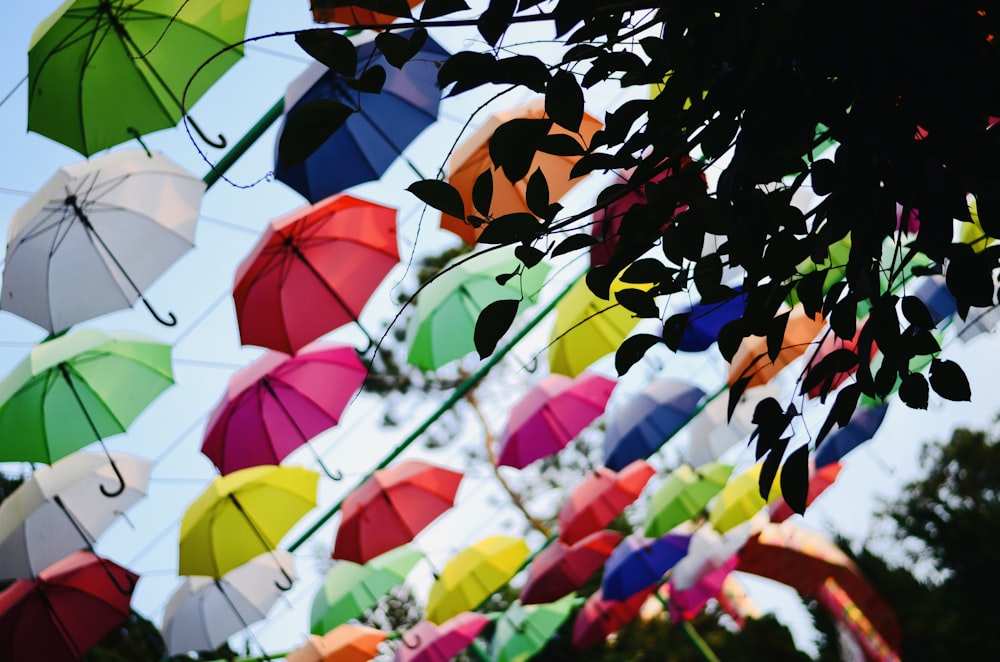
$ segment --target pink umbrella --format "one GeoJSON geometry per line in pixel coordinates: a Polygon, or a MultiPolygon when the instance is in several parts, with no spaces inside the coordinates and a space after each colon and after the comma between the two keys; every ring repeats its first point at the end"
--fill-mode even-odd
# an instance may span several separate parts
{"type": "Polygon", "coordinates": [[[505,465],[522,468],[537,460],[557,452],[563,448],[590,423],[603,413],[616,381],[586,371],[574,380],[564,375],[552,375],[544,379],[512,408],[509,421],[499,440],[500,449],[497,459],[497,466],[505,465]]]}
{"type": "Polygon", "coordinates": [[[453,659],[462,651],[471,644],[485,626],[490,622],[490,618],[481,614],[470,612],[463,612],[451,618],[439,626],[429,621],[421,621],[401,636],[402,645],[396,653],[395,662],[447,662],[453,659]]]}
{"type": "Polygon", "coordinates": [[[591,595],[577,614],[574,623],[572,644],[575,649],[582,650],[595,645],[633,620],[638,615],[643,604],[652,593],[652,588],[638,593],[624,601],[605,600],[600,590],[591,595]]]}
{"type": "Polygon", "coordinates": [[[600,530],[584,538],[573,545],[569,545],[557,539],[536,556],[529,567],[529,577],[520,594],[521,604],[539,604],[554,601],[580,588],[596,571],[600,569],[623,537],[620,533],[609,530],[600,530]]]}
{"type": "Polygon", "coordinates": [[[603,467],[597,468],[580,482],[558,513],[560,540],[572,545],[588,535],[605,527],[621,513],[624,508],[636,500],[649,480],[655,473],[655,469],[644,460],[640,459],[632,462],[619,472],[603,467]]]}
{"type": "Polygon", "coordinates": [[[224,396],[213,412],[206,427],[202,450],[224,475],[248,467],[280,463],[287,455],[320,433],[337,424],[344,409],[363,384],[367,371],[353,347],[317,342],[304,348],[293,357],[274,351],[234,375],[224,396]]]}
{"type": "Polygon", "coordinates": [[[737,556],[733,556],[722,565],[703,577],[693,586],[685,590],[676,589],[672,581],[660,589],[662,595],[668,598],[668,602],[671,618],[675,622],[692,619],[702,610],[709,600],[719,595],[726,579],[730,573],[738,564],[737,556]]]}

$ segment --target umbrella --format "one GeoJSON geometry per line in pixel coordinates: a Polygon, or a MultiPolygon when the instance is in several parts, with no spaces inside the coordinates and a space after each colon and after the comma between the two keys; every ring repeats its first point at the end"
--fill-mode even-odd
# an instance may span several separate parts
{"type": "Polygon", "coordinates": [[[690,421],[699,403],[706,394],[699,388],[679,380],[661,379],[649,384],[638,394],[629,398],[625,404],[612,412],[606,428],[604,444],[605,466],[618,471],[634,460],[648,458],[690,421]]]}
{"type": "Polygon", "coordinates": [[[808,317],[801,306],[797,306],[789,316],[781,348],[774,361],[769,359],[766,338],[757,336],[750,336],[745,338],[731,361],[728,381],[731,387],[740,378],[749,378],[747,389],[767,383],[786,366],[807,351],[826,323],[818,314],[816,318],[808,317]]]}
{"type": "MultiPolygon", "coordinates": [[[[432,39],[427,38],[420,50],[400,68],[389,65],[372,40],[357,47],[358,76],[375,66],[381,66],[387,76],[378,94],[364,93],[350,87],[345,77],[316,62],[291,83],[285,95],[285,116],[290,117],[307,104],[322,100],[336,101],[357,110],[321,145],[303,161],[287,166],[276,155],[274,176],[314,203],[361,183],[379,179],[410,143],[437,118],[440,92],[436,82],[439,65],[451,55],[432,39]]],[[[413,31],[397,33],[408,39],[413,31]]]]}
{"type": "MultiPolygon", "coordinates": [[[[834,483],[842,468],[841,462],[833,462],[818,469],[810,466],[811,472],[807,491],[806,504],[807,508],[815,499],[834,483]]],[[[773,503],[770,509],[770,521],[777,523],[784,521],[794,514],[783,498],[773,503]]]]}
{"type": "Polygon", "coordinates": [[[883,405],[859,408],[851,417],[847,425],[839,429],[822,441],[814,454],[814,461],[818,469],[838,461],[861,444],[871,439],[880,427],[887,413],[888,405],[883,405]]]}
{"type": "Polygon", "coordinates": [[[646,511],[644,532],[646,536],[656,537],[664,535],[678,525],[699,515],[712,498],[725,486],[733,469],[731,465],[713,462],[694,469],[689,465],[682,465],[673,470],[657,488],[646,511]]]}
{"type": "Polygon", "coordinates": [[[307,643],[285,656],[286,662],[367,662],[378,654],[378,646],[389,636],[384,632],[364,625],[343,624],[323,636],[310,635],[307,643]]]}
{"type": "MultiPolygon", "coordinates": [[[[345,408],[362,386],[368,372],[353,347],[317,342],[306,346],[292,357],[273,351],[234,375],[225,394],[210,416],[202,445],[202,451],[225,474],[247,467],[279,463],[290,453],[314,437],[337,424],[345,408]]],[[[326,468],[315,454],[322,468],[326,468]]]]}
{"type": "Polygon", "coordinates": [[[984,333],[992,333],[1000,322],[1000,305],[987,308],[975,308],[971,309],[966,319],[961,324],[957,334],[958,339],[965,343],[984,333]]]}
{"type": "MultiPolygon", "coordinates": [[[[29,354],[0,384],[0,461],[53,462],[88,444],[105,438],[123,432],[144,409],[173,382],[170,360],[171,347],[139,334],[111,333],[90,329],[81,329],[36,345],[29,354]]],[[[125,488],[125,481],[112,459],[111,465],[121,485],[111,491],[102,483],[99,490],[107,496],[115,496],[125,488]]]]}
{"type": "Polygon", "coordinates": [[[556,539],[535,556],[528,569],[529,576],[520,593],[521,604],[535,604],[553,601],[581,588],[594,573],[600,570],[623,536],[619,532],[608,530],[601,530],[593,533],[572,545],[568,545],[560,540],[556,539]]]}
{"type": "Polygon", "coordinates": [[[536,302],[550,266],[542,262],[527,270],[515,256],[512,246],[472,255],[463,255],[448,263],[435,278],[427,283],[418,295],[415,312],[411,316],[407,330],[408,362],[425,370],[434,370],[475,350],[474,329],[481,311],[492,302],[503,299],[519,299],[518,315],[536,302]],[[502,286],[495,277],[515,272],[521,266],[520,276],[506,280],[502,286]]]}
{"type": "Polygon", "coordinates": [[[406,577],[423,555],[420,551],[404,546],[388,552],[373,559],[363,566],[349,561],[337,561],[326,574],[323,586],[313,599],[310,620],[312,634],[323,634],[353,618],[359,618],[393,588],[405,581],[406,577]]]}
{"type": "MultiPolygon", "coordinates": [[[[249,0],[221,0],[193,3],[182,0],[170,0],[154,3],[138,3],[121,0],[68,0],[38,26],[30,42],[28,56],[28,129],[47,136],[87,156],[135,137],[174,126],[203,93],[242,57],[242,46],[233,46],[244,38],[249,0]]],[[[206,142],[212,142],[191,122],[206,142]]]]}
{"type": "Polygon", "coordinates": [[[146,493],[152,462],[117,452],[110,454],[125,480],[126,488],[114,497],[103,497],[98,490],[99,485],[115,485],[116,477],[106,457],[97,454],[78,452],[61,459],[50,467],[40,467],[0,503],[0,578],[25,578],[37,576],[40,571],[83,547],[90,548],[111,524],[146,493]]]}
{"type": "Polygon", "coordinates": [[[463,474],[417,460],[407,460],[393,467],[375,472],[344,499],[342,510],[343,517],[337,532],[332,557],[364,563],[381,554],[411,541],[421,531],[454,504],[454,499],[463,474]]]}
{"type": "Polygon", "coordinates": [[[499,618],[490,646],[490,651],[495,662],[525,662],[535,657],[545,646],[566,620],[580,600],[571,594],[559,600],[543,604],[523,605],[515,600],[499,618]]]}
{"type": "Polygon", "coordinates": [[[286,576],[295,577],[293,557],[289,552],[280,551],[260,555],[217,579],[203,576],[187,577],[171,596],[164,611],[162,632],[168,655],[177,655],[192,651],[214,651],[224,644],[230,636],[267,617],[268,612],[282,594],[278,584],[286,576]]]}
{"type": "Polygon", "coordinates": [[[324,334],[359,318],[361,310],[386,274],[399,262],[394,209],[346,195],[336,195],[272,221],[253,250],[238,267],[233,292],[242,343],[259,345],[287,353],[292,353],[324,334]]]}
{"type": "Polygon", "coordinates": [[[627,600],[621,601],[605,599],[600,589],[591,595],[577,614],[574,621],[572,645],[575,650],[584,650],[602,641],[609,635],[635,619],[638,615],[642,606],[653,591],[648,589],[637,593],[627,600]]]}
{"type": "Polygon", "coordinates": [[[397,651],[394,662],[448,662],[456,657],[471,644],[482,630],[491,620],[487,615],[471,612],[462,612],[438,626],[429,621],[423,620],[405,632],[400,639],[402,645],[397,651]]]}
{"type": "Polygon", "coordinates": [[[55,334],[85,320],[128,307],[141,299],[157,320],[168,326],[177,322],[172,313],[166,320],[155,312],[143,294],[159,276],[193,246],[195,229],[206,184],[159,153],[148,156],[140,150],[122,150],[62,168],[13,215],[9,225],[0,308],[33,322],[55,334]]]}
{"type": "Polygon", "coordinates": [[[687,554],[690,536],[670,534],[657,538],[647,538],[639,534],[632,534],[624,539],[616,548],[606,563],[601,586],[603,596],[609,599],[624,600],[644,589],[655,586],[671,568],[687,554]]]}
{"type": "Polygon", "coordinates": [[[529,554],[529,548],[523,539],[499,535],[485,538],[464,549],[446,563],[431,587],[427,602],[426,619],[439,624],[459,613],[476,608],[496,591],[503,586],[519,571],[529,554]]]}
{"type": "Polygon", "coordinates": [[[132,589],[138,579],[137,575],[111,562],[84,551],[77,551],[42,571],[36,579],[20,579],[0,593],[0,658],[12,662],[44,661],[49,662],[75,662],[107,634],[124,622],[129,615],[132,589]]]}
{"type": "MultiPolygon", "coordinates": [[[[218,578],[262,553],[275,550],[282,537],[302,516],[316,505],[316,495],[319,473],[300,467],[259,466],[246,469],[215,478],[200,496],[186,509],[180,524],[178,575],[201,575],[218,578]]],[[[289,586],[292,577],[286,576],[289,586]]]]}
{"type": "MultiPolygon", "coordinates": [[[[393,15],[381,13],[355,5],[316,8],[314,0],[310,3],[314,22],[322,23],[338,23],[346,25],[377,25],[393,22],[397,17],[393,15]]],[[[407,0],[407,4],[411,9],[422,2],[422,0],[407,0]]]]}
{"type": "Polygon", "coordinates": [[[566,543],[572,545],[609,524],[630,504],[636,500],[649,480],[655,473],[655,469],[643,460],[637,460],[618,472],[602,467],[596,469],[581,480],[574,489],[569,498],[558,512],[559,538],[566,543]]]}
{"type": "Polygon", "coordinates": [[[780,477],[781,469],[779,468],[772,484],[767,500],[760,495],[759,480],[763,462],[759,462],[729,481],[716,497],[709,509],[709,520],[718,532],[723,533],[748,520],[763,509],[765,505],[774,501],[781,497],[780,477]]]}
{"type": "Polygon", "coordinates": [[[752,421],[757,404],[768,397],[781,398],[781,389],[776,384],[765,384],[743,392],[734,408],[732,418],[728,419],[728,408],[731,392],[725,397],[710,399],[702,410],[690,421],[687,461],[696,466],[719,460],[730,448],[747,439],[756,426],[752,421]]]}
{"type": "Polygon", "coordinates": [[[676,587],[672,578],[660,591],[667,594],[671,619],[675,622],[693,619],[705,606],[709,600],[719,595],[727,577],[736,567],[738,563],[737,558],[733,555],[719,567],[710,571],[694,585],[683,590],[676,587]]]}
{"type": "Polygon", "coordinates": [[[728,564],[751,536],[760,530],[762,520],[766,522],[764,516],[757,516],[719,535],[709,523],[699,526],[692,534],[687,554],[676,564],[671,573],[670,583],[673,590],[684,591],[695,588],[706,576],[728,564]]]}
{"type": "Polygon", "coordinates": [[[512,407],[506,428],[498,439],[499,451],[495,464],[523,468],[535,461],[553,454],[562,449],[586,427],[603,413],[616,381],[591,373],[583,373],[574,380],[563,375],[551,375],[543,379],[512,407]]]}
{"type": "Polygon", "coordinates": [[[680,315],[685,315],[684,319],[685,324],[677,346],[678,351],[689,352],[698,352],[705,351],[715,343],[721,328],[731,321],[743,316],[746,306],[746,296],[738,287],[735,295],[724,301],[707,303],[701,302],[681,311],[680,315]]]}
{"type": "MultiPolygon", "coordinates": [[[[492,180],[492,198],[489,217],[493,219],[512,213],[527,212],[526,195],[528,176],[513,183],[502,173],[495,171],[489,152],[489,145],[494,133],[502,124],[515,119],[541,120],[545,118],[544,102],[540,99],[519,107],[492,115],[461,145],[452,152],[448,162],[449,183],[458,190],[464,202],[465,216],[474,215],[481,216],[472,203],[473,184],[484,172],[490,172],[492,180]]],[[[539,152],[535,153],[528,170],[529,175],[539,169],[545,176],[551,202],[556,202],[583,178],[570,178],[570,171],[582,155],[562,156],[539,152]]],[[[468,244],[475,244],[484,227],[475,228],[465,219],[442,214],[441,227],[456,234],[468,244]]],[[[603,125],[597,120],[585,112],[579,131],[573,134],[553,122],[548,135],[567,135],[588,145],[595,132],[603,125]]]]}

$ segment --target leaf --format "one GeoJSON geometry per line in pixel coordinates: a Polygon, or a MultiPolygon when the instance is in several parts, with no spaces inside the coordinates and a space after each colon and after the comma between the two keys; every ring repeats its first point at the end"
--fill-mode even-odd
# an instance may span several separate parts
{"type": "Polygon", "coordinates": [[[448,96],[454,96],[492,81],[493,74],[496,64],[496,58],[487,53],[463,51],[451,55],[442,65],[437,76],[438,87],[443,90],[450,84],[455,83],[448,96]]]}
{"type": "Polygon", "coordinates": [[[483,216],[488,218],[492,202],[493,192],[493,174],[491,170],[486,170],[475,179],[472,191],[472,197],[473,207],[483,216]]]}
{"type": "Polygon", "coordinates": [[[337,32],[330,30],[320,30],[315,29],[295,32],[295,41],[305,52],[331,70],[347,78],[351,78],[355,75],[357,67],[357,57],[355,45],[348,38],[337,32]]]}
{"type": "Polygon", "coordinates": [[[923,374],[917,372],[913,372],[902,378],[898,393],[901,400],[910,407],[916,409],[927,409],[929,402],[929,390],[927,381],[923,374]]]}
{"type": "Polygon", "coordinates": [[[813,191],[816,195],[823,196],[833,192],[838,187],[838,180],[836,167],[833,161],[826,159],[819,159],[814,162],[811,167],[811,174],[813,191]]]}
{"type": "Polygon", "coordinates": [[[729,398],[727,404],[727,422],[731,422],[736,407],[740,402],[743,394],[751,378],[749,377],[740,377],[729,387],[729,398]]]}
{"type": "Polygon", "coordinates": [[[441,180],[429,179],[412,183],[406,190],[413,194],[424,203],[445,214],[462,219],[465,219],[465,209],[463,200],[458,190],[448,183],[441,180]]]}
{"type": "Polygon", "coordinates": [[[590,247],[600,242],[590,234],[575,234],[567,237],[558,244],[552,251],[552,257],[557,257],[564,254],[590,247]]]}
{"type": "Polygon", "coordinates": [[[783,465],[780,480],[782,496],[787,504],[795,513],[804,514],[807,504],[809,480],[808,469],[808,444],[804,444],[789,454],[783,465]]]}
{"type": "Polygon", "coordinates": [[[657,284],[670,280],[676,270],[668,267],[658,260],[653,258],[642,258],[629,265],[620,277],[621,281],[627,283],[644,284],[648,283],[657,284]]]}
{"type": "Polygon", "coordinates": [[[390,32],[379,33],[375,38],[375,45],[393,67],[400,69],[421,50],[427,38],[427,31],[423,28],[416,28],[409,38],[390,32]]]}
{"type": "Polygon", "coordinates": [[[549,81],[545,91],[545,112],[555,123],[573,133],[578,132],[584,115],[584,95],[574,75],[566,71],[560,70],[555,73],[549,81]]]}
{"type": "Polygon", "coordinates": [[[627,338],[621,343],[616,352],[615,357],[615,364],[616,370],[619,376],[625,375],[632,366],[640,360],[650,348],[661,342],[660,338],[652,334],[638,334],[627,338]]]}
{"type": "Polygon", "coordinates": [[[775,441],[763,461],[759,478],[759,491],[760,495],[765,501],[769,500],[770,492],[779,467],[781,466],[781,460],[790,438],[786,437],[775,441]]]}
{"type": "Polygon", "coordinates": [[[539,119],[517,118],[504,123],[495,130],[489,141],[489,155],[496,168],[501,169],[511,183],[521,180],[528,174],[537,146],[548,133],[551,126],[551,120],[539,119]]]}
{"type": "Polygon", "coordinates": [[[832,430],[835,425],[842,428],[848,424],[857,406],[861,391],[857,383],[844,386],[837,395],[836,399],[818,433],[815,441],[817,450],[822,442],[832,430]]]}
{"type": "Polygon", "coordinates": [[[679,345],[684,333],[690,324],[690,312],[682,312],[671,316],[664,322],[662,335],[663,341],[669,349],[675,352],[679,350],[679,345]]]}
{"type": "Polygon", "coordinates": [[[925,303],[916,296],[904,296],[901,301],[902,313],[909,323],[918,328],[923,329],[931,329],[935,327],[933,319],[925,303]]]}
{"type": "MultiPolygon", "coordinates": [[[[816,363],[808,366],[802,381],[800,393],[805,394],[826,381],[832,382],[835,375],[848,372],[855,368],[858,364],[858,355],[849,349],[841,348],[829,353],[816,363]]],[[[830,386],[825,386],[821,393],[824,397],[830,390],[830,386]]]]}
{"type": "Polygon", "coordinates": [[[930,368],[930,385],[937,394],[946,399],[953,401],[971,401],[971,389],[967,378],[961,367],[956,363],[949,360],[933,359],[930,368]]]}
{"type": "Polygon", "coordinates": [[[738,318],[728,322],[720,329],[717,341],[720,353],[727,362],[731,362],[746,335],[746,325],[742,318],[738,318]]]}
{"type": "Polygon", "coordinates": [[[500,84],[505,83],[524,86],[538,93],[544,92],[550,77],[547,66],[537,57],[525,55],[517,55],[498,60],[493,73],[492,82],[500,84]]]}
{"type": "Polygon", "coordinates": [[[516,8],[516,0],[491,0],[488,9],[481,14],[476,24],[480,33],[490,46],[495,46],[510,24],[516,8]]]}
{"type": "Polygon", "coordinates": [[[353,79],[348,79],[344,81],[347,86],[360,92],[374,94],[380,93],[386,81],[386,73],[384,68],[380,65],[373,65],[365,70],[360,77],[353,79]]]}
{"type": "Polygon", "coordinates": [[[541,261],[545,254],[544,252],[532,246],[524,245],[518,245],[515,249],[515,255],[522,263],[525,267],[530,269],[536,265],[541,261]]]}
{"type": "Polygon", "coordinates": [[[344,104],[330,99],[315,99],[293,109],[287,117],[278,144],[278,159],[287,168],[304,161],[320,147],[336,130],[340,128],[354,111],[344,104]]]}
{"type": "Polygon", "coordinates": [[[543,227],[533,215],[526,213],[513,213],[496,218],[485,228],[479,238],[479,243],[486,244],[508,244],[529,242],[539,236],[544,231],[543,227]]]}
{"type": "Polygon", "coordinates": [[[803,276],[796,285],[796,293],[806,315],[812,317],[821,312],[823,304],[823,293],[822,289],[825,282],[826,272],[817,270],[803,276]]]}
{"type": "Polygon", "coordinates": [[[422,7],[420,17],[424,21],[469,9],[469,7],[464,0],[425,0],[422,7]]]}
{"type": "Polygon", "coordinates": [[[654,300],[653,295],[644,290],[630,288],[620,290],[615,293],[615,297],[619,304],[640,318],[658,318],[660,314],[659,309],[654,300]]]}
{"type": "Polygon", "coordinates": [[[529,210],[537,216],[544,218],[548,213],[550,202],[549,188],[544,174],[541,168],[537,168],[530,176],[526,189],[525,199],[529,210]]]}
{"type": "Polygon", "coordinates": [[[584,154],[585,150],[578,140],[572,136],[560,133],[556,134],[547,135],[540,140],[537,147],[537,151],[558,156],[580,156],[584,154]]]}
{"type": "Polygon", "coordinates": [[[492,354],[501,337],[509,330],[516,316],[520,302],[515,299],[496,300],[489,304],[481,311],[476,323],[474,334],[474,343],[480,358],[484,359],[492,354]]]}
{"type": "Polygon", "coordinates": [[[784,343],[784,339],[790,312],[786,312],[774,318],[769,326],[767,334],[767,351],[768,357],[772,363],[775,362],[783,347],[784,343]]]}

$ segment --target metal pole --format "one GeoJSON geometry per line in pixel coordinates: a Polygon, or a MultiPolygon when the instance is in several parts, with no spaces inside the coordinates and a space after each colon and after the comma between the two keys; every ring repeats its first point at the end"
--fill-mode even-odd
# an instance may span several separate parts
{"type": "Polygon", "coordinates": [[[280,97],[275,103],[248,131],[216,164],[203,178],[207,188],[211,188],[239,158],[243,156],[249,149],[277,119],[282,116],[284,107],[284,97],[280,97]]]}

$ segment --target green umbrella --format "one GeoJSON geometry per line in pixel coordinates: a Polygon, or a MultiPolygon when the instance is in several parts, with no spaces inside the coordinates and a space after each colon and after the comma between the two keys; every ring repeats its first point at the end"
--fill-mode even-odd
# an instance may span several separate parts
{"type": "Polygon", "coordinates": [[[80,329],[38,344],[29,354],[0,384],[0,461],[19,461],[51,463],[93,442],[124,432],[134,419],[162,392],[173,383],[169,346],[139,334],[105,332],[92,329],[80,329]]]}
{"type": "Polygon", "coordinates": [[[537,655],[566,620],[570,614],[583,600],[570,593],[556,602],[523,606],[518,600],[511,604],[498,621],[490,648],[491,655],[496,662],[523,662],[537,655]]]}
{"type": "Polygon", "coordinates": [[[327,574],[322,588],[316,595],[313,601],[310,620],[312,634],[322,635],[353,618],[358,618],[394,587],[402,583],[415,565],[425,555],[410,546],[403,546],[380,555],[363,565],[343,560],[337,562],[327,574]]]}
{"type": "Polygon", "coordinates": [[[464,255],[449,263],[438,277],[427,285],[420,293],[407,330],[407,340],[410,347],[407,362],[425,370],[436,369],[475,350],[474,331],[479,312],[492,302],[503,299],[520,299],[517,315],[536,302],[540,290],[550,269],[549,265],[540,263],[525,271],[510,247],[470,256],[464,255]],[[520,265],[523,271],[521,275],[509,279],[501,286],[495,277],[514,272],[520,265]]]}
{"type": "Polygon", "coordinates": [[[249,0],[204,0],[196,3],[185,0],[68,0],[36,28],[30,43],[28,57],[29,102],[28,129],[47,136],[87,156],[130,139],[178,124],[182,115],[182,105],[188,109],[226,71],[242,57],[242,47],[226,50],[199,71],[199,67],[219,52],[244,38],[249,0]]]}
{"type": "Polygon", "coordinates": [[[695,469],[688,465],[681,465],[671,473],[658,487],[654,493],[646,514],[644,534],[649,537],[661,537],[678,525],[698,515],[715,495],[725,486],[732,471],[732,466],[712,461],[695,469]]]}

